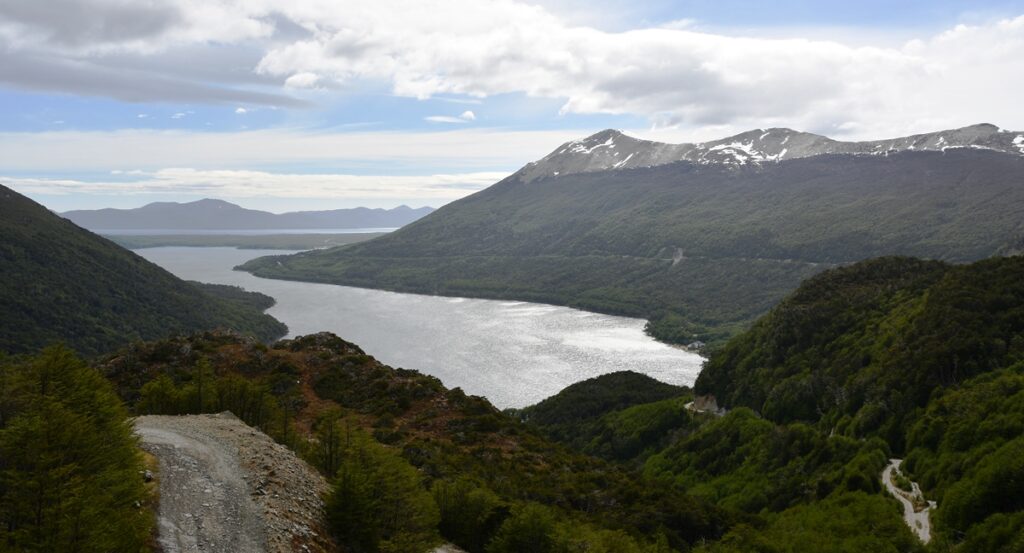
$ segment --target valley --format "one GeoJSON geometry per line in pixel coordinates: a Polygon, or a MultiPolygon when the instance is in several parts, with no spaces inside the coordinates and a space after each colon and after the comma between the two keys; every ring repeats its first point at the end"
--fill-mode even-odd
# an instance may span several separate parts
{"type": "Polygon", "coordinates": [[[961,263],[1024,251],[1024,227],[1018,214],[1024,211],[1024,157],[1014,141],[1019,135],[987,124],[870,143],[846,143],[786,129],[758,130],[706,143],[675,145],[635,139],[612,130],[567,143],[492,186],[450,204],[385,237],[352,246],[252,260],[241,267],[261,277],[368,287],[404,292],[542,302],[649,320],[647,331],[661,341],[684,344],[697,340],[720,346],[777,303],[804,280],[827,269],[882,255],[907,255],[961,263]]]}
{"type": "Polygon", "coordinates": [[[1024,0],[944,0],[940,2],[573,0],[0,0],[0,553],[1024,553],[1024,108],[1024,0]]]}
{"type": "Polygon", "coordinates": [[[224,248],[157,248],[138,250],[138,254],[184,279],[238,286],[275,298],[267,313],[288,325],[290,337],[329,330],[363,345],[391,366],[415,369],[437,377],[449,387],[459,387],[471,394],[484,396],[499,407],[522,407],[539,401],[575,382],[607,372],[634,370],[674,384],[693,385],[703,361],[702,356],[658,343],[643,333],[643,320],[603,315],[548,305],[394,293],[362,288],[257,278],[232,267],[273,252],[224,248]]]}

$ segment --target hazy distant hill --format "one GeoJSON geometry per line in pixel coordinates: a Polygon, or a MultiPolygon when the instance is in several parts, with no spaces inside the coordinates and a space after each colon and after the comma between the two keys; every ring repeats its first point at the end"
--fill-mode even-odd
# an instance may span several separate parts
{"type": "Polygon", "coordinates": [[[609,131],[570,143],[487,189],[446,206],[419,221],[379,239],[350,247],[254,260],[244,268],[265,277],[305,280],[418,292],[541,301],[648,318],[654,335],[670,341],[721,339],[764,312],[807,277],[833,266],[881,255],[898,254],[965,262],[1024,249],[1024,136],[985,124],[951,131],[871,143],[845,143],[783,129],[746,133],[717,142],[679,147],[637,140],[609,131]],[[638,157],[650,166],[627,168],[638,157]]]}
{"type": "Polygon", "coordinates": [[[55,215],[40,205],[0,185],[0,350],[12,353],[32,351],[58,340],[84,353],[102,352],[138,339],[155,339],[179,333],[223,327],[254,334],[265,341],[279,337],[287,331],[283,324],[261,312],[273,303],[272,298],[231,287],[187,283],[140,257],[55,215]]]}
{"type": "Polygon", "coordinates": [[[323,211],[305,211],[276,214],[263,211],[247,209],[222,200],[206,199],[188,203],[158,202],[134,209],[120,209],[80,210],[64,212],[62,216],[83,227],[94,230],[137,229],[221,230],[226,229],[305,229],[386,228],[401,227],[432,212],[434,208],[424,207],[414,209],[404,205],[391,209],[354,208],[323,211]]]}

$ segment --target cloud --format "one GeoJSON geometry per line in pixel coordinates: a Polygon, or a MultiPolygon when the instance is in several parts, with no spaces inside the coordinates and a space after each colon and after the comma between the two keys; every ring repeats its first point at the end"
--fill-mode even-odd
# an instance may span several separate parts
{"type": "Polygon", "coordinates": [[[473,111],[469,110],[465,111],[457,117],[449,116],[429,116],[424,118],[424,120],[434,123],[462,124],[474,121],[476,120],[476,116],[473,111]]]}
{"type": "Polygon", "coordinates": [[[425,3],[396,0],[352,1],[346,10],[320,14],[313,20],[311,6],[285,12],[301,24],[315,26],[317,32],[310,38],[270,48],[257,68],[262,73],[281,77],[308,72],[343,85],[367,81],[389,81],[395,94],[418,98],[446,95],[481,97],[512,93],[563,100],[562,113],[639,114],[658,126],[786,126],[842,134],[848,122],[857,121],[866,135],[897,134],[996,119],[1003,124],[1024,124],[1024,118],[1010,94],[998,94],[992,103],[987,91],[1024,89],[1024,17],[935,35],[903,47],[856,47],[829,40],[759,38],[700,32],[679,21],[662,26],[613,33],[569,24],[540,7],[510,0],[453,0],[425,3]],[[965,86],[973,91],[974,100],[956,91],[965,86]],[[993,63],[973,64],[971,59],[989,60],[993,63]]]}
{"type": "Polygon", "coordinates": [[[183,13],[172,4],[148,1],[135,3],[127,2],[64,0],[48,0],[44,2],[33,0],[5,0],[0,6],[0,20],[38,41],[69,48],[91,47],[108,44],[128,43],[160,37],[176,27],[185,23],[183,13]]]}
{"type": "Polygon", "coordinates": [[[284,84],[286,88],[305,89],[311,89],[316,88],[320,78],[318,75],[308,72],[303,72],[292,75],[286,79],[284,84]]]}
{"type": "Polygon", "coordinates": [[[255,9],[242,9],[232,0],[45,0],[6,0],[0,4],[0,35],[8,37],[8,42],[19,49],[45,50],[75,55],[93,55],[120,52],[154,53],[181,45],[200,43],[232,44],[250,40],[273,37],[276,23],[269,19],[269,6],[255,9]]]}
{"type": "MultiPolygon", "coordinates": [[[[292,107],[309,105],[285,92],[313,88],[334,92],[386,84],[394,94],[416,98],[477,99],[508,93],[561,100],[564,114],[628,114],[640,116],[661,127],[736,128],[781,125],[848,136],[882,136],[988,121],[1024,128],[1017,91],[1024,89],[1024,17],[950,29],[897,46],[854,46],[834,40],[742,36],[700,31],[685,19],[615,33],[571,22],[541,6],[517,0],[347,0],[344,11],[324,0],[249,0],[144,0],[136,3],[119,0],[8,0],[0,5],[0,83],[30,89],[108,96],[127,101],[169,101],[266,105],[292,107]],[[155,68],[146,69],[147,59],[160,60],[155,68]]],[[[440,115],[429,121],[453,123],[453,117],[440,115]]]]}
{"type": "Polygon", "coordinates": [[[231,104],[242,101],[247,103],[272,106],[307,107],[309,102],[277,93],[222,87],[140,70],[107,67],[88,60],[68,59],[24,53],[14,53],[0,47],[0,83],[20,89],[54,91],[91,96],[105,96],[128,102],[169,102],[223,104],[231,104]]]}
{"type": "Polygon", "coordinates": [[[46,0],[6,0],[0,3],[0,84],[22,89],[107,97],[128,102],[171,102],[220,104],[241,102],[282,107],[307,107],[309,102],[287,96],[279,87],[280,80],[260,75],[252,69],[272,42],[275,35],[277,24],[263,9],[252,13],[234,9],[232,1],[178,0],[46,0]],[[237,83],[274,89],[258,90],[229,86],[237,83]]]}
{"type": "Polygon", "coordinates": [[[235,114],[242,115],[247,114],[248,110],[243,107],[239,107],[235,109],[235,114]]]}
{"type": "Polygon", "coordinates": [[[469,122],[466,119],[458,117],[446,116],[428,116],[423,119],[428,122],[437,123],[462,124],[469,122]]]}
{"type": "Polygon", "coordinates": [[[199,170],[187,168],[168,168],[149,173],[129,172],[114,173],[118,175],[135,175],[141,178],[125,181],[87,181],[67,179],[0,177],[3,182],[21,193],[43,195],[66,195],[77,194],[116,195],[182,194],[238,198],[308,198],[376,200],[399,200],[410,198],[432,199],[442,202],[452,201],[482,189],[507,176],[504,172],[486,172],[408,176],[332,174],[297,174],[239,170],[199,170]]]}

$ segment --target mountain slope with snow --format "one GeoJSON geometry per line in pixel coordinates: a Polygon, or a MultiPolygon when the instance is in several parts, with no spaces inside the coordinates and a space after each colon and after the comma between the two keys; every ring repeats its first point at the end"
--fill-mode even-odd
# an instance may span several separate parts
{"type": "Polygon", "coordinates": [[[907,151],[944,151],[957,148],[984,149],[1024,156],[1024,133],[1005,131],[992,124],[979,124],[962,128],[884,140],[857,142],[838,141],[820,135],[783,128],[757,129],[714,141],[699,143],[670,144],[638,139],[616,130],[605,130],[580,140],[567,142],[547,156],[526,166],[517,173],[525,181],[577,173],[650,167],[685,161],[701,165],[728,165],[739,166],[833,154],[864,155],[886,155],[907,151]]]}
{"type": "Polygon", "coordinates": [[[905,255],[961,262],[1024,252],[1024,139],[986,124],[962,129],[882,141],[846,143],[811,134],[777,129],[750,132],[701,145],[674,145],[645,142],[610,130],[570,143],[489,188],[448,205],[396,233],[349,247],[251,261],[244,268],[262,276],[435,294],[537,301],[650,319],[652,334],[669,341],[711,341],[725,337],[768,309],[806,278],[831,266],[883,255],[905,255]]]}

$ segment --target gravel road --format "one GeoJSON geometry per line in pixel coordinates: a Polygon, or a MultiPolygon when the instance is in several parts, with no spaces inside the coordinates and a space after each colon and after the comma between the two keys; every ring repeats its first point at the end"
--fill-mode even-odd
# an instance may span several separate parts
{"type": "Polygon", "coordinates": [[[328,487],[323,478],[285,447],[275,443],[263,433],[246,425],[229,413],[216,415],[146,416],[136,419],[135,427],[144,448],[159,459],[158,539],[165,553],[220,552],[229,553],[292,552],[321,552],[335,549],[321,526],[323,507],[321,497],[328,487]]]}
{"type": "Polygon", "coordinates": [[[909,493],[898,488],[893,481],[893,473],[898,470],[902,459],[891,459],[889,464],[882,472],[882,482],[886,489],[903,505],[905,522],[916,535],[927,545],[931,538],[929,513],[936,507],[935,501],[927,501],[927,506],[920,510],[916,510],[912,498],[924,498],[916,482],[911,482],[913,492],[909,493]]]}

